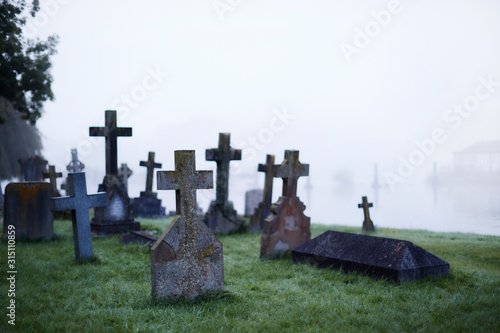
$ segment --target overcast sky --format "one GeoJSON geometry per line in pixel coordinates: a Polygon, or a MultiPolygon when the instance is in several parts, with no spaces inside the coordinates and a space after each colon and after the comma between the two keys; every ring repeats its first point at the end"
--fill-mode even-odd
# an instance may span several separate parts
{"type": "MultiPolygon", "coordinates": [[[[89,192],[94,192],[104,176],[104,138],[88,138],[88,127],[103,125],[105,109],[118,109],[118,126],[133,127],[133,138],[119,138],[119,164],[127,163],[134,173],[130,180],[130,196],[138,196],[145,183],[145,168],[139,167],[139,161],[147,159],[148,151],[155,151],[163,170],[173,170],[174,149],[196,149],[198,169],[215,169],[215,163],[204,161],[205,149],[217,146],[218,132],[230,132],[232,147],[244,149],[242,162],[232,162],[230,196],[242,212],[244,190],[262,186],[262,175],[257,176],[257,163],[265,163],[265,154],[275,154],[278,164],[282,161],[285,149],[299,149],[301,162],[310,164],[310,181],[315,189],[333,187],[334,175],[348,170],[355,183],[370,183],[373,177],[373,164],[378,163],[381,180],[392,177],[394,188],[422,180],[432,169],[433,162],[438,161],[440,166],[451,162],[453,151],[464,149],[478,140],[500,140],[500,1],[495,1],[309,1],[211,1],[109,1],[43,0],[38,19],[30,19],[25,33],[43,38],[56,32],[59,36],[58,54],[53,58],[53,90],[57,100],[45,104],[45,112],[37,124],[43,135],[44,157],[61,169],[69,162],[71,148],[78,147],[81,161],[87,166],[89,192]],[[398,172],[404,159],[416,167],[409,175],[398,172]]],[[[161,193],[169,208],[173,207],[173,195],[161,193]]],[[[197,191],[210,193],[200,200],[205,209],[214,192],[197,191]]]]}

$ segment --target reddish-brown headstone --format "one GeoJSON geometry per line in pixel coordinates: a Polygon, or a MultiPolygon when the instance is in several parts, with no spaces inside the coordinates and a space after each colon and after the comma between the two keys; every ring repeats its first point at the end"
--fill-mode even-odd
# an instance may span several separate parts
{"type": "Polygon", "coordinates": [[[34,181],[36,182],[26,182],[12,183],[8,184],[5,190],[4,225],[3,226],[3,237],[6,238],[8,225],[14,225],[17,239],[29,239],[31,240],[44,239],[48,240],[53,238],[53,215],[50,208],[50,199],[52,195],[52,187],[50,183],[34,181]]]}

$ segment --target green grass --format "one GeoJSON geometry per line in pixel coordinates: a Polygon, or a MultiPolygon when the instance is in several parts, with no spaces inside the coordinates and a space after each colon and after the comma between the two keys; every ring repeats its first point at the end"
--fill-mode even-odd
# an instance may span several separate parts
{"type": "MultiPolygon", "coordinates": [[[[53,241],[21,242],[16,243],[17,280],[16,285],[16,329],[7,324],[7,285],[5,277],[1,279],[0,286],[3,313],[0,323],[0,331],[75,332],[84,331],[149,332],[180,332],[187,331],[210,332],[240,331],[247,332],[328,332],[335,331],[370,332],[374,331],[389,332],[500,332],[500,237],[455,233],[438,233],[423,231],[381,229],[373,235],[409,240],[449,262],[452,270],[447,278],[439,280],[428,279],[414,283],[398,285],[352,273],[346,274],[336,271],[315,269],[312,265],[291,264],[289,255],[281,259],[259,260],[260,235],[243,233],[219,237],[224,246],[225,291],[193,301],[180,300],[169,302],[158,302],[151,299],[149,250],[146,246],[134,245],[123,246],[118,241],[119,237],[95,237],[93,243],[96,259],[90,262],[75,262],[71,223],[57,220],[54,225],[56,236],[53,241]]],[[[359,228],[312,225],[313,237],[327,230],[358,232],[359,228]]],[[[158,232],[165,229],[167,221],[141,220],[143,226],[158,232]]],[[[4,240],[0,247],[0,265],[6,273],[6,244],[4,240]]]]}

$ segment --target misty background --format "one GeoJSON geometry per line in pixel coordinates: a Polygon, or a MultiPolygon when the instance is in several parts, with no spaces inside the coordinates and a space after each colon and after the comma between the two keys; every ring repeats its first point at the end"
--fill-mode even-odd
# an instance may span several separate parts
{"type": "MultiPolygon", "coordinates": [[[[53,91],[57,100],[45,103],[45,113],[36,124],[42,134],[44,157],[65,175],[71,148],[78,148],[79,158],[86,166],[88,193],[95,193],[105,173],[104,138],[90,137],[88,127],[104,125],[104,110],[118,110],[118,127],[133,127],[133,137],[118,138],[118,166],[125,162],[134,171],[128,185],[130,197],[138,197],[145,187],[146,168],[138,166],[153,150],[163,170],[174,170],[174,150],[196,150],[197,170],[215,170],[216,163],[205,161],[205,149],[217,147],[219,132],[231,132],[231,147],[242,150],[242,160],[231,162],[229,198],[243,215],[245,190],[263,187],[263,174],[257,172],[257,163],[265,163],[266,154],[275,154],[277,164],[282,162],[285,148],[300,150],[300,162],[310,164],[310,176],[300,178],[298,195],[307,206],[305,213],[315,223],[362,226],[363,214],[357,205],[365,194],[374,205],[371,214],[375,226],[470,232],[500,235],[500,179],[495,172],[485,186],[464,184],[450,175],[454,169],[454,152],[463,151],[478,142],[500,140],[500,1],[437,1],[430,3],[411,1],[181,1],[41,1],[41,10],[35,19],[29,18],[25,32],[27,36],[45,38],[54,33],[59,34],[58,54],[53,57],[53,91]],[[434,164],[438,175],[448,176],[434,186],[426,181],[433,176],[434,164]],[[375,163],[378,167],[380,189],[373,188],[375,163]],[[413,167],[401,167],[405,160],[413,167]],[[461,114],[454,105],[463,105],[461,114]]],[[[204,211],[215,197],[215,190],[198,190],[198,200],[204,211]]],[[[175,209],[175,197],[173,191],[157,191],[168,211],[175,209]]],[[[274,202],[280,194],[282,182],[278,178],[274,183],[274,202]]]]}

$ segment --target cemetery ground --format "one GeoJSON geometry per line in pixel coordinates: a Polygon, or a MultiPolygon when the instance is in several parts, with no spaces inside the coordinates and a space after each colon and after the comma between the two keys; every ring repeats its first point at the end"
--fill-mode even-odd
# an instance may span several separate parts
{"type": "MultiPolygon", "coordinates": [[[[9,326],[5,312],[0,323],[0,332],[21,331],[57,332],[100,331],[132,332],[143,331],[171,332],[194,331],[204,332],[235,331],[278,332],[385,331],[500,332],[500,237],[457,233],[440,233],[416,230],[393,230],[381,228],[372,235],[409,240],[449,262],[451,267],[449,276],[439,280],[427,279],[417,282],[398,285],[352,273],[318,269],[308,264],[292,264],[289,256],[263,260],[259,259],[260,245],[260,233],[243,233],[218,236],[224,247],[225,291],[220,293],[193,300],[155,301],[151,299],[150,260],[149,245],[120,245],[118,237],[93,237],[95,257],[92,261],[75,261],[72,226],[70,221],[54,221],[55,240],[50,241],[16,242],[16,326],[9,326]]],[[[168,221],[140,219],[142,227],[158,234],[165,229],[168,221]]],[[[313,238],[327,230],[358,232],[360,228],[314,225],[311,229],[313,238]]],[[[7,279],[3,278],[0,283],[2,309],[6,312],[7,279]]],[[[2,240],[0,262],[5,277],[7,244],[2,240]]]]}

